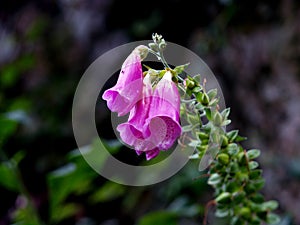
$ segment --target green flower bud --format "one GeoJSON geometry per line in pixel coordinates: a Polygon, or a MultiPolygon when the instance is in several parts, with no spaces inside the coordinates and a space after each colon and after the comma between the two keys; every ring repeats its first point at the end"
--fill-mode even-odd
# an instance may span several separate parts
{"type": "Polygon", "coordinates": [[[209,98],[207,94],[205,93],[204,92],[202,96],[201,103],[204,105],[208,105],[209,101],[209,98]]]}
{"type": "Polygon", "coordinates": [[[209,140],[208,139],[205,139],[201,140],[201,145],[207,145],[209,140]]]}
{"type": "Polygon", "coordinates": [[[241,171],[237,172],[236,176],[237,176],[238,179],[242,182],[247,181],[249,178],[248,174],[244,172],[239,172],[241,171]]]}
{"type": "Polygon", "coordinates": [[[154,43],[150,43],[148,44],[150,48],[150,49],[156,52],[158,52],[158,45],[154,43]]]}
{"type": "Polygon", "coordinates": [[[247,219],[251,218],[251,210],[247,207],[242,207],[241,209],[240,207],[239,214],[240,214],[242,218],[247,219]]]}
{"type": "Polygon", "coordinates": [[[187,79],[185,80],[186,84],[186,87],[190,89],[193,89],[195,86],[195,82],[189,79],[187,79]]]}
{"type": "Polygon", "coordinates": [[[148,47],[143,45],[140,45],[136,47],[134,51],[137,51],[139,54],[141,58],[141,60],[144,60],[147,56],[149,51],[148,47]]]}
{"type": "Polygon", "coordinates": [[[208,145],[202,145],[196,148],[201,152],[204,151],[206,151],[206,150],[208,147],[208,145]]]}
{"type": "Polygon", "coordinates": [[[159,42],[159,49],[164,50],[165,49],[167,45],[164,39],[162,39],[160,44],[159,42]]]}
{"type": "Polygon", "coordinates": [[[203,132],[200,132],[199,131],[198,136],[200,139],[200,140],[207,139],[209,138],[208,134],[207,134],[203,132]]]}
{"type": "Polygon", "coordinates": [[[214,116],[213,118],[213,122],[216,126],[220,126],[222,123],[223,119],[221,114],[217,111],[214,116]]]}
{"type": "Polygon", "coordinates": [[[224,153],[222,153],[218,155],[217,158],[220,163],[224,165],[227,165],[229,162],[229,158],[228,154],[224,153]]]}
{"type": "Polygon", "coordinates": [[[222,142],[221,146],[222,148],[226,148],[228,145],[228,139],[224,134],[222,137],[222,142]]]}

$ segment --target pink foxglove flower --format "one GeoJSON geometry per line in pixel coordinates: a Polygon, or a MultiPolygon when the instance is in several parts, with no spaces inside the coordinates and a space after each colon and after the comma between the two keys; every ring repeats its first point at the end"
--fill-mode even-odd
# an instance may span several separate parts
{"type": "Polygon", "coordinates": [[[147,160],[149,160],[157,156],[160,150],[168,150],[174,143],[181,134],[181,127],[179,123],[180,98],[178,90],[172,79],[172,74],[168,70],[164,76],[153,89],[151,85],[151,80],[148,74],[144,79],[144,84],[143,97],[134,107],[130,112],[129,118],[128,122],[119,125],[117,129],[120,133],[121,138],[125,143],[134,147],[138,155],[145,151],[147,160]]]}
{"type": "Polygon", "coordinates": [[[103,95],[103,99],[107,101],[108,108],[114,112],[118,112],[118,116],[122,116],[126,114],[131,110],[138,100],[140,100],[142,95],[143,81],[143,75],[141,61],[147,53],[147,47],[143,46],[138,46],[127,58],[123,64],[119,76],[118,80],[115,86],[105,91],[103,95]]]}

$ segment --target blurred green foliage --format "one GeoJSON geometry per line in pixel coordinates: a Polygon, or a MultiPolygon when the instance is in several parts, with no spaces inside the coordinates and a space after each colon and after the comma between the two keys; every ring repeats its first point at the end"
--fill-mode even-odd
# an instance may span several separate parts
{"type": "MultiPolygon", "coordinates": [[[[163,33],[166,40],[189,47],[203,58],[218,76],[228,104],[232,109],[234,126],[249,136],[249,144],[264,148],[259,163],[250,162],[249,166],[255,170],[262,164],[267,172],[265,191],[270,199],[276,197],[281,202],[279,210],[284,216],[280,225],[299,224],[299,164],[297,123],[299,116],[299,28],[299,3],[295,1],[233,1],[222,0],[191,2],[181,0],[175,1],[153,1],[145,7],[135,0],[131,2],[119,0],[89,1],[0,1],[0,8],[0,172],[0,224],[122,224],[176,224],[201,224],[205,210],[204,205],[212,197],[212,192],[206,184],[207,179],[202,177],[197,171],[197,165],[192,162],[175,176],[157,185],[145,187],[127,187],[106,181],[90,168],[81,157],[76,147],[72,132],[71,119],[72,98],[81,75],[90,63],[106,50],[129,41],[148,39],[153,32],[163,33]]],[[[97,115],[99,126],[106,128],[99,134],[108,139],[113,139],[104,105],[100,104],[97,115]]],[[[117,158],[125,158],[129,150],[118,147],[112,149],[117,158]]],[[[221,163],[227,160],[219,157],[221,163]]],[[[220,221],[216,224],[227,224],[220,221]]]]}

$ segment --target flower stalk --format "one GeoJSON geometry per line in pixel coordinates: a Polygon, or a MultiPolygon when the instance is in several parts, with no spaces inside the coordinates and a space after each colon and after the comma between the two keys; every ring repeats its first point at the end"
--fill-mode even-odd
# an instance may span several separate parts
{"type": "MultiPolygon", "coordinates": [[[[161,35],[153,34],[153,41],[148,47],[142,46],[133,51],[124,63],[116,86],[105,92],[103,98],[108,101],[108,106],[122,115],[130,112],[128,122],[121,124],[117,128],[123,141],[134,147],[138,155],[145,151],[147,161],[157,156],[161,150],[168,150],[178,138],[179,144],[183,147],[192,147],[196,150],[190,158],[199,161],[199,171],[206,170],[209,177],[207,183],[215,189],[215,196],[207,206],[216,205],[215,216],[220,217],[227,217],[232,225],[258,225],[264,222],[271,224],[278,223],[279,217],[271,212],[279,206],[276,201],[265,201],[264,196],[259,193],[265,182],[262,176],[262,170],[258,168],[259,164],[254,160],[260,155],[260,151],[256,149],[247,150],[239,143],[247,138],[238,135],[238,130],[227,131],[226,126],[230,124],[230,107],[220,111],[218,94],[216,89],[206,90],[205,85],[206,79],[202,83],[200,75],[192,76],[181,76],[188,64],[178,66],[172,69],[162,54],[166,47],[166,43],[161,35]],[[153,53],[164,65],[164,70],[155,70],[147,67],[148,71],[141,73],[141,62],[143,58],[141,52],[153,53]],[[131,92],[134,84],[136,92],[131,92]],[[183,126],[183,121],[187,122],[183,126]]],[[[204,224],[206,224],[208,206],[204,216],[204,224]]]]}
{"type": "MultiPolygon", "coordinates": [[[[178,83],[178,88],[184,93],[181,102],[181,119],[185,119],[189,123],[183,128],[183,132],[190,132],[192,136],[189,141],[189,146],[194,146],[196,150],[194,154],[191,158],[199,160],[199,170],[208,169],[209,178],[207,183],[215,189],[215,198],[208,203],[204,217],[204,223],[206,225],[208,209],[211,205],[216,205],[216,210],[215,215],[218,217],[228,217],[231,225],[250,224],[260,224],[264,222],[271,224],[275,224],[279,222],[279,217],[275,214],[271,212],[279,206],[275,200],[265,201],[264,196],[258,192],[263,188],[265,182],[262,176],[262,170],[258,168],[258,163],[254,160],[260,155],[260,151],[256,149],[247,150],[239,143],[247,138],[238,135],[238,130],[226,131],[226,126],[232,122],[229,118],[230,108],[227,108],[220,112],[218,102],[217,91],[216,89],[205,91],[205,79],[202,86],[199,75],[192,77],[188,76],[184,79],[180,75],[184,70],[187,65],[179,67],[175,67],[172,71],[178,83]],[[209,121],[205,123],[202,121],[209,121]]],[[[161,51],[156,51],[155,53],[166,68],[171,69],[168,65],[161,51]]],[[[154,34],[153,39],[157,48],[157,38],[164,41],[160,35],[154,34]]]]}

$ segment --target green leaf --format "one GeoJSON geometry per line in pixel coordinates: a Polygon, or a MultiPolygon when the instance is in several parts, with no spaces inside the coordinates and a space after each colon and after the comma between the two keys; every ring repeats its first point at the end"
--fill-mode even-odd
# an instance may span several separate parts
{"type": "MultiPolygon", "coordinates": [[[[12,223],[10,224],[21,225],[25,224],[28,225],[41,225],[41,220],[40,222],[35,212],[34,213],[34,209],[27,204],[28,205],[24,204],[26,205],[22,205],[22,207],[17,207],[13,212],[11,215],[12,218],[11,219],[16,223],[12,223]]],[[[21,198],[24,198],[24,201],[28,201],[27,198],[26,198],[22,196],[21,198]]]]}
{"type": "Polygon", "coordinates": [[[242,220],[240,217],[236,216],[234,217],[230,220],[230,225],[243,225],[246,223],[243,221],[242,220]]]}
{"type": "Polygon", "coordinates": [[[201,75],[199,74],[196,75],[191,78],[198,84],[202,83],[201,82],[201,75]]]}
{"type": "Polygon", "coordinates": [[[179,216],[192,217],[198,215],[199,215],[200,209],[199,205],[194,204],[190,205],[189,203],[189,199],[187,197],[183,196],[182,197],[178,197],[168,206],[167,210],[170,212],[177,213],[175,214],[179,216]]]}
{"type": "Polygon", "coordinates": [[[201,92],[197,92],[199,93],[195,93],[196,98],[197,102],[201,103],[202,101],[203,93],[201,92]]]}
{"type": "Polygon", "coordinates": [[[255,180],[256,179],[262,175],[262,170],[258,169],[250,171],[249,176],[249,177],[251,180],[255,180]]]}
{"type": "Polygon", "coordinates": [[[158,77],[161,78],[166,74],[164,73],[168,72],[165,70],[161,70],[160,72],[159,70],[158,77]]]}
{"type": "Polygon", "coordinates": [[[230,209],[225,209],[227,208],[223,209],[217,209],[215,213],[215,216],[220,218],[227,217],[229,215],[230,211],[230,209]]]}
{"type": "Polygon", "coordinates": [[[226,184],[226,189],[225,189],[226,191],[231,193],[236,192],[238,192],[240,188],[240,184],[237,182],[235,181],[237,180],[232,180],[234,181],[228,181],[226,184]]]}
{"type": "Polygon", "coordinates": [[[228,108],[224,109],[221,113],[222,117],[226,120],[228,117],[230,113],[230,108],[228,108]]]}
{"type": "Polygon", "coordinates": [[[183,126],[182,128],[182,132],[188,132],[192,130],[193,129],[193,125],[191,124],[189,125],[183,126]]]}
{"type": "Polygon", "coordinates": [[[18,175],[18,169],[17,167],[20,162],[25,156],[25,152],[21,151],[18,151],[18,152],[14,154],[10,160],[0,163],[0,185],[1,185],[8,189],[12,191],[20,191],[20,188],[19,190],[20,183],[18,175]]]}
{"type": "Polygon", "coordinates": [[[222,126],[226,126],[230,124],[231,122],[232,121],[228,119],[228,120],[223,121],[221,125],[222,126]]]}
{"type": "Polygon", "coordinates": [[[240,142],[246,140],[248,139],[245,137],[244,137],[238,135],[235,139],[235,142],[240,142]]]}
{"type": "Polygon", "coordinates": [[[261,225],[261,220],[256,216],[252,216],[251,220],[249,221],[248,225],[261,225]]]}
{"type": "Polygon", "coordinates": [[[222,142],[221,146],[222,148],[226,148],[228,145],[228,138],[224,135],[222,135],[222,142]]]}
{"type": "Polygon", "coordinates": [[[9,87],[13,86],[16,82],[20,74],[20,72],[18,68],[12,64],[3,68],[1,72],[0,81],[1,86],[5,87],[9,87]]]}
{"type": "Polygon", "coordinates": [[[213,186],[218,184],[222,181],[222,177],[217,173],[213,173],[213,175],[212,173],[208,180],[208,184],[210,185],[214,185],[213,186]]]}
{"type": "Polygon", "coordinates": [[[236,192],[232,194],[233,196],[233,203],[237,205],[239,204],[244,200],[246,195],[244,191],[240,191],[236,192]]]}
{"type": "Polygon", "coordinates": [[[17,122],[13,120],[5,118],[6,117],[0,116],[0,148],[1,146],[7,138],[11,136],[15,131],[17,127],[17,122]]]}
{"type": "Polygon", "coordinates": [[[189,65],[191,63],[187,63],[187,64],[177,66],[173,69],[178,75],[182,73],[189,65]]]}
{"type": "Polygon", "coordinates": [[[256,149],[251,149],[253,150],[248,150],[246,153],[247,158],[250,160],[254,159],[258,157],[259,157],[260,153],[260,150],[256,149]]]}
{"type": "Polygon", "coordinates": [[[248,181],[249,177],[247,172],[244,172],[240,171],[236,173],[236,178],[241,182],[243,182],[248,181]]]}
{"type": "Polygon", "coordinates": [[[259,207],[260,206],[255,206],[257,207],[253,208],[256,213],[257,217],[261,218],[260,219],[265,221],[267,218],[267,214],[269,214],[265,211],[261,211],[259,207]]]}
{"type": "Polygon", "coordinates": [[[234,143],[232,143],[228,145],[226,149],[229,155],[234,155],[238,153],[238,145],[234,143]]]}
{"type": "Polygon", "coordinates": [[[255,161],[251,161],[247,164],[249,165],[249,169],[251,170],[256,169],[259,165],[259,163],[255,161]]]}
{"type": "Polygon", "coordinates": [[[18,151],[12,158],[13,161],[17,164],[18,164],[22,161],[25,156],[26,153],[23,151],[18,151]]]}
{"type": "Polygon", "coordinates": [[[256,180],[253,184],[256,191],[257,191],[261,189],[262,189],[265,184],[265,180],[262,178],[258,180],[256,180]]]}
{"type": "Polygon", "coordinates": [[[77,204],[71,203],[67,203],[69,204],[60,205],[56,207],[53,209],[51,221],[55,223],[56,223],[62,220],[72,216],[76,214],[81,209],[79,205],[77,204]]]}
{"type": "Polygon", "coordinates": [[[157,225],[161,224],[176,225],[177,225],[177,217],[176,213],[164,211],[157,211],[148,214],[144,216],[139,220],[138,225],[152,225],[157,224],[157,225]]]}
{"type": "Polygon", "coordinates": [[[242,151],[243,152],[239,152],[237,158],[238,156],[238,161],[241,166],[246,166],[247,162],[246,156],[244,152],[242,151]]]}
{"type": "Polygon", "coordinates": [[[254,194],[256,195],[251,195],[250,198],[250,200],[254,202],[255,203],[260,204],[264,202],[264,196],[262,194],[258,193],[254,194]]]}
{"type": "Polygon", "coordinates": [[[211,121],[212,119],[212,113],[210,108],[206,107],[207,108],[204,108],[205,113],[208,120],[211,121]]]}
{"type": "Polygon", "coordinates": [[[237,173],[240,169],[237,163],[233,162],[235,163],[231,163],[230,170],[231,173],[237,173]]]}
{"type": "Polygon", "coordinates": [[[219,99],[217,98],[213,98],[215,99],[210,100],[209,105],[211,107],[216,107],[219,101],[219,99]]]}
{"type": "Polygon", "coordinates": [[[108,181],[98,190],[92,194],[89,198],[89,200],[93,203],[103,202],[110,201],[117,198],[121,196],[125,193],[125,186],[112,182],[108,181]]]}
{"type": "Polygon", "coordinates": [[[213,117],[213,121],[214,125],[219,126],[223,123],[223,119],[224,119],[222,115],[217,111],[214,115],[213,117]]]}
{"type": "Polygon", "coordinates": [[[194,94],[198,94],[202,89],[201,87],[197,86],[193,88],[192,91],[194,94]]]}
{"type": "Polygon", "coordinates": [[[212,99],[216,97],[217,93],[217,89],[212,89],[208,91],[207,94],[210,100],[211,99],[212,99]]]}
{"type": "Polygon", "coordinates": [[[0,164],[0,184],[9,190],[18,192],[19,190],[19,182],[16,174],[14,170],[13,165],[9,162],[4,162],[0,164]]]}
{"type": "Polygon", "coordinates": [[[98,174],[89,167],[86,163],[82,157],[80,161],[79,159],[76,163],[70,163],[50,173],[47,178],[48,185],[49,189],[50,201],[50,216],[51,220],[56,220],[57,218],[56,214],[57,208],[62,206],[66,198],[71,194],[79,194],[86,193],[91,187],[91,182],[93,178],[97,177],[98,174]]]}
{"type": "Polygon", "coordinates": [[[280,217],[278,215],[271,213],[270,212],[267,216],[267,221],[265,221],[269,224],[278,224],[280,221],[280,217]]]}
{"type": "Polygon", "coordinates": [[[237,136],[238,136],[238,132],[240,131],[237,130],[234,130],[227,132],[226,136],[228,137],[229,141],[230,142],[234,142],[237,136]]]}
{"type": "Polygon", "coordinates": [[[217,197],[215,200],[217,203],[224,204],[229,203],[231,200],[231,193],[227,192],[224,192],[222,193],[218,196],[217,197]]]}
{"type": "Polygon", "coordinates": [[[200,124],[201,120],[200,122],[199,114],[187,114],[187,119],[188,123],[193,125],[200,124]]]}
{"type": "Polygon", "coordinates": [[[208,96],[206,93],[203,93],[201,100],[201,103],[206,106],[210,101],[209,97],[208,96]]]}
{"type": "Polygon", "coordinates": [[[278,202],[274,200],[270,200],[270,201],[265,202],[261,204],[262,210],[263,211],[270,211],[274,210],[278,208],[278,202]]]}

